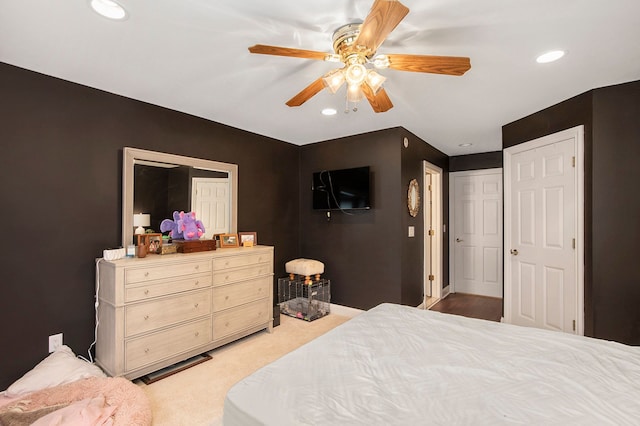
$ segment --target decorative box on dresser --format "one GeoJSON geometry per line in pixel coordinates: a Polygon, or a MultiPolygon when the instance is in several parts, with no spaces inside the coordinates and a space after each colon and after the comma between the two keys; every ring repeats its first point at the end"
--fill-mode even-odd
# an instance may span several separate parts
{"type": "Polygon", "coordinates": [[[204,252],[186,254],[150,255],[144,258],[129,258],[112,261],[101,260],[98,264],[98,322],[96,352],[96,361],[109,375],[136,378],[264,329],[272,332],[273,292],[273,246],[255,246],[246,248],[227,248],[204,252]]]}

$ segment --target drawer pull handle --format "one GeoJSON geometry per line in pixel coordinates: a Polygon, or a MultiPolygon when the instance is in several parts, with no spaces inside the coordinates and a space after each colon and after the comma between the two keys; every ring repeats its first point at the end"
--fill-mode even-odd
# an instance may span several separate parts
{"type": "Polygon", "coordinates": [[[144,350],[145,354],[148,354],[149,352],[149,348],[145,348],[144,350]]]}
{"type": "Polygon", "coordinates": [[[149,315],[145,315],[144,318],[146,320],[150,319],[149,318],[149,315]]]}
{"type": "Polygon", "coordinates": [[[147,277],[149,276],[149,272],[145,272],[144,276],[147,277]]]}
{"type": "Polygon", "coordinates": [[[149,290],[148,289],[144,291],[144,294],[147,295],[149,294],[149,290]]]}
{"type": "Polygon", "coordinates": [[[198,308],[199,304],[197,303],[195,303],[194,306],[196,309],[198,308]]]}
{"type": "Polygon", "coordinates": [[[195,268],[197,271],[199,269],[199,265],[196,265],[195,268]]]}
{"type": "Polygon", "coordinates": [[[195,337],[198,337],[199,336],[199,332],[195,332],[195,337]]]}
{"type": "Polygon", "coordinates": [[[225,327],[228,327],[229,326],[229,322],[226,322],[225,325],[225,327]]]}
{"type": "Polygon", "coordinates": [[[195,284],[195,286],[198,286],[199,285],[199,281],[196,281],[195,284]]]}
{"type": "Polygon", "coordinates": [[[225,276],[225,281],[228,281],[229,280],[229,276],[227,276],[229,275],[225,276]]]}
{"type": "Polygon", "coordinates": [[[225,300],[228,300],[229,298],[228,294],[226,297],[225,295],[225,300]]]}

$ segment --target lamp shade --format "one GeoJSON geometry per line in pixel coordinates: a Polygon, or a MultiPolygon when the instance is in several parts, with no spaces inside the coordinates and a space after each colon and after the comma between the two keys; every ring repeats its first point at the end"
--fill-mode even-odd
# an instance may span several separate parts
{"type": "Polygon", "coordinates": [[[144,234],[145,232],[144,227],[146,226],[150,226],[150,214],[146,214],[140,213],[138,214],[134,214],[133,217],[133,226],[136,227],[135,234],[144,234]]]}

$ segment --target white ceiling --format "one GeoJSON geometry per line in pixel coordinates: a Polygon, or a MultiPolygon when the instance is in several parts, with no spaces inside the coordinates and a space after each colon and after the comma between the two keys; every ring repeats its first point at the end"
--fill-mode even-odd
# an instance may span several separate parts
{"type": "Polygon", "coordinates": [[[356,112],[344,113],[344,95],[331,95],[326,89],[299,108],[288,108],[284,102],[337,64],[303,59],[250,54],[246,48],[257,43],[330,52],[332,31],[344,24],[365,18],[374,0],[334,0],[312,1],[290,0],[119,0],[129,13],[128,19],[117,23],[101,17],[90,9],[88,0],[0,0],[0,61],[92,87],[201,117],[299,145],[398,126],[402,126],[448,155],[456,155],[501,150],[501,125],[594,88],[640,79],[640,0],[402,0],[411,11],[377,52],[471,57],[472,69],[461,77],[383,70],[387,80],[384,86],[395,107],[386,113],[375,114],[365,100],[356,112]],[[536,55],[552,49],[566,49],[567,55],[556,63],[541,65],[535,62],[536,55]],[[327,118],[319,113],[324,107],[335,107],[339,113],[327,118]],[[472,143],[472,147],[459,147],[464,143],[472,143]]]}

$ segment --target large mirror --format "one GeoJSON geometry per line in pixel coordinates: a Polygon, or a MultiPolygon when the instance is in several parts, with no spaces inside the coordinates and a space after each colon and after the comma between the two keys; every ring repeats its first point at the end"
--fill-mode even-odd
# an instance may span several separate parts
{"type": "Polygon", "coordinates": [[[124,247],[133,243],[134,228],[134,215],[143,222],[145,228],[160,232],[160,221],[171,218],[173,211],[195,211],[198,217],[205,225],[206,232],[204,238],[210,238],[217,233],[237,233],[237,196],[238,166],[233,164],[125,147],[123,151],[123,174],[122,243],[124,247]]]}

